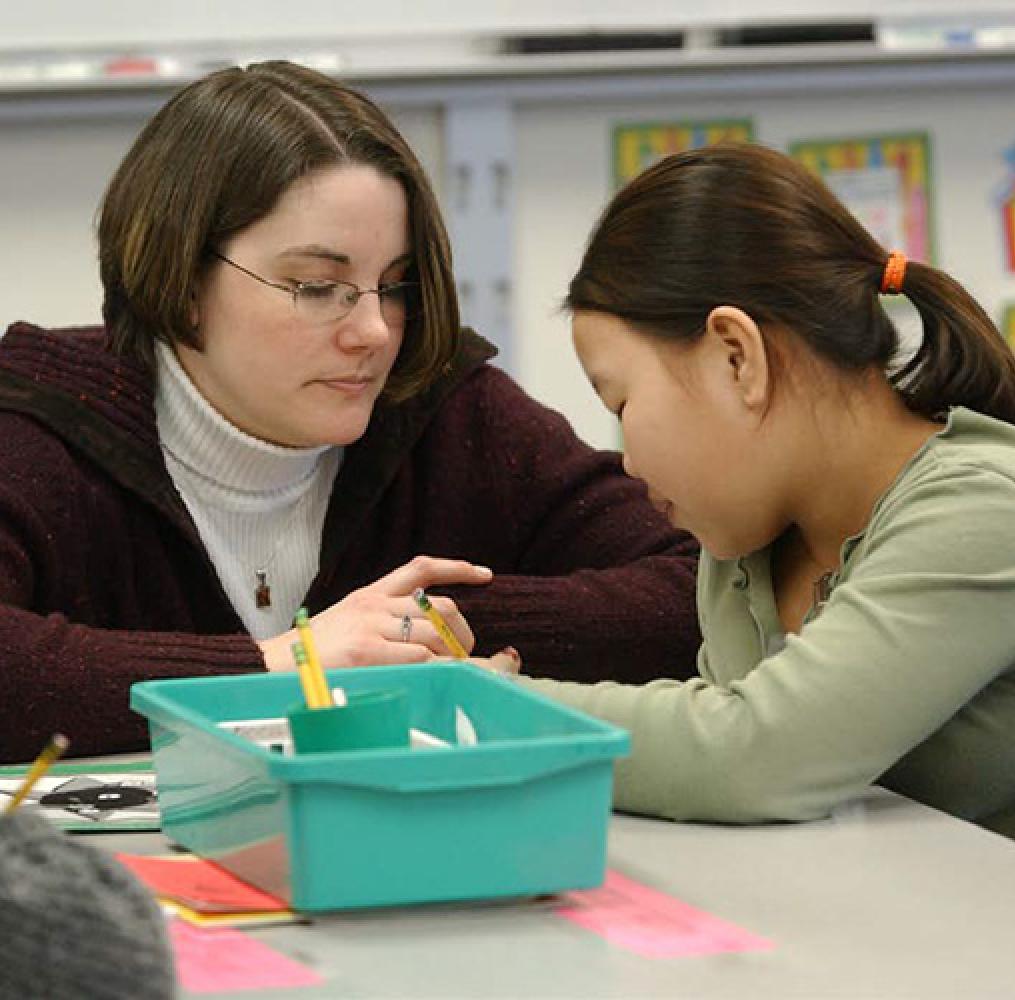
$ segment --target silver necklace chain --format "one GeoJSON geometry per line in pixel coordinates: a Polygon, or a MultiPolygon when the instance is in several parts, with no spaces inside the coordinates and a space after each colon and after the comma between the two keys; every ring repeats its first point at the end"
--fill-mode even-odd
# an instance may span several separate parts
{"type": "MultiPolygon", "coordinates": [[[[264,610],[272,607],[271,588],[269,572],[275,561],[283,543],[288,537],[297,517],[303,510],[308,500],[314,493],[314,484],[312,480],[300,495],[293,501],[282,525],[277,531],[277,537],[264,556],[251,562],[246,562],[245,572],[253,576],[254,600],[256,608],[264,610]]],[[[187,463],[163,440],[161,446],[182,469],[186,469],[195,475],[208,478],[187,463]]]]}
{"type": "Polygon", "coordinates": [[[290,538],[290,531],[297,519],[297,515],[303,511],[310,496],[315,493],[312,482],[305,491],[293,502],[292,507],[278,531],[277,537],[265,557],[254,562],[250,570],[254,577],[254,594],[255,606],[259,609],[271,608],[271,585],[269,579],[269,572],[279,554],[283,542],[290,538]]]}

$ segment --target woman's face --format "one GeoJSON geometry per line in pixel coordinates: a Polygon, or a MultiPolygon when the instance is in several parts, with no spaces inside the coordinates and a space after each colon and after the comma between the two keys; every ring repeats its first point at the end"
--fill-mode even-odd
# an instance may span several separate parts
{"type": "MultiPolygon", "coordinates": [[[[361,437],[401,347],[405,324],[373,294],[362,295],[345,317],[332,319],[296,309],[291,292],[269,286],[220,259],[203,276],[193,307],[202,350],[176,345],[181,364],[206,399],[229,421],[252,436],[284,446],[348,445],[361,437]]],[[[258,277],[289,289],[302,282],[344,281],[366,290],[400,282],[409,270],[411,247],[406,194],[399,182],[365,165],[346,165],[321,169],[294,184],[267,215],[215,250],[258,277]]]]}
{"type": "Polygon", "coordinates": [[[690,531],[715,557],[728,558],[746,554],[767,543],[775,530],[764,452],[756,421],[745,413],[741,393],[721,342],[706,336],[689,344],[665,342],[640,332],[623,320],[601,312],[577,311],[573,319],[573,341],[582,366],[603,403],[619,417],[623,434],[625,471],[646,483],[653,503],[675,527],[690,531]]]}

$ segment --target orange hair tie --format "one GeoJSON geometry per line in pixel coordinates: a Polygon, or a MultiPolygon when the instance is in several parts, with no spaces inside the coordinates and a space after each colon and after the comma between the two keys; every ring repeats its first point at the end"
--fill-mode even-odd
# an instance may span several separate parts
{"type": "Polygon", "coordinates": [[[906,255],[899,251],[891,251],[885,266],[880,287],[881,294],[897,294],[901,293],[905,277],[907,262],[906,255]]]}

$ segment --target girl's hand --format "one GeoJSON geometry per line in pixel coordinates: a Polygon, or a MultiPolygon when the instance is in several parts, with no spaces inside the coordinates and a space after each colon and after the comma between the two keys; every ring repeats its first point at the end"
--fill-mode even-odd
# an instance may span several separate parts
{"type": "Polygon", "coordinates": [[[497,673],[512,676],[520,673],[522,663],[520,655],[513,647],[509,646],[488,658],[470,658],[469,662],[484,669],[497,673]]]}
{"type": "MultiPolygon", "coordinates": [[[[418,556],[411,561],[371,584],[353,592],[309,620],[319,658],[324,668],[419,662],[449,655],[448,649],[411,595],[416,589],[455,584],[479,585],[489,583],[493,575],[490,569],[464,561],[418,556]]],[[[259,643],[268,671],[294,670],[291,644],[298,639],[297,630],[292,630],[259,643]]],[[[471,651],[475,641],[470,627],[451,598],[428,595],[433,606],[444,618],[466,650],[471,651]]]]}

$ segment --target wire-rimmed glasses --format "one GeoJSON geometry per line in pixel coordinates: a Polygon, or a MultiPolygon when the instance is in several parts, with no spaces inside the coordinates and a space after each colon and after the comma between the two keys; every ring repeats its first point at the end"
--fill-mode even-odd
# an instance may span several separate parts
{"type": "Polygon", "coordinates": [[[212,251],[213,256],[266,286],[280,290],[291,296],[296,312],[313,324],[334,322],[347,316],[365,294],[377,294],[382,317],[390,327],[399,327],[419,313],[419,287],[417,283],[402,281],[382,285],[373,289],[362,289],[350,282],[334,280],[295,281],[285,284],[268,280],[217,251],[212,251]]]}

